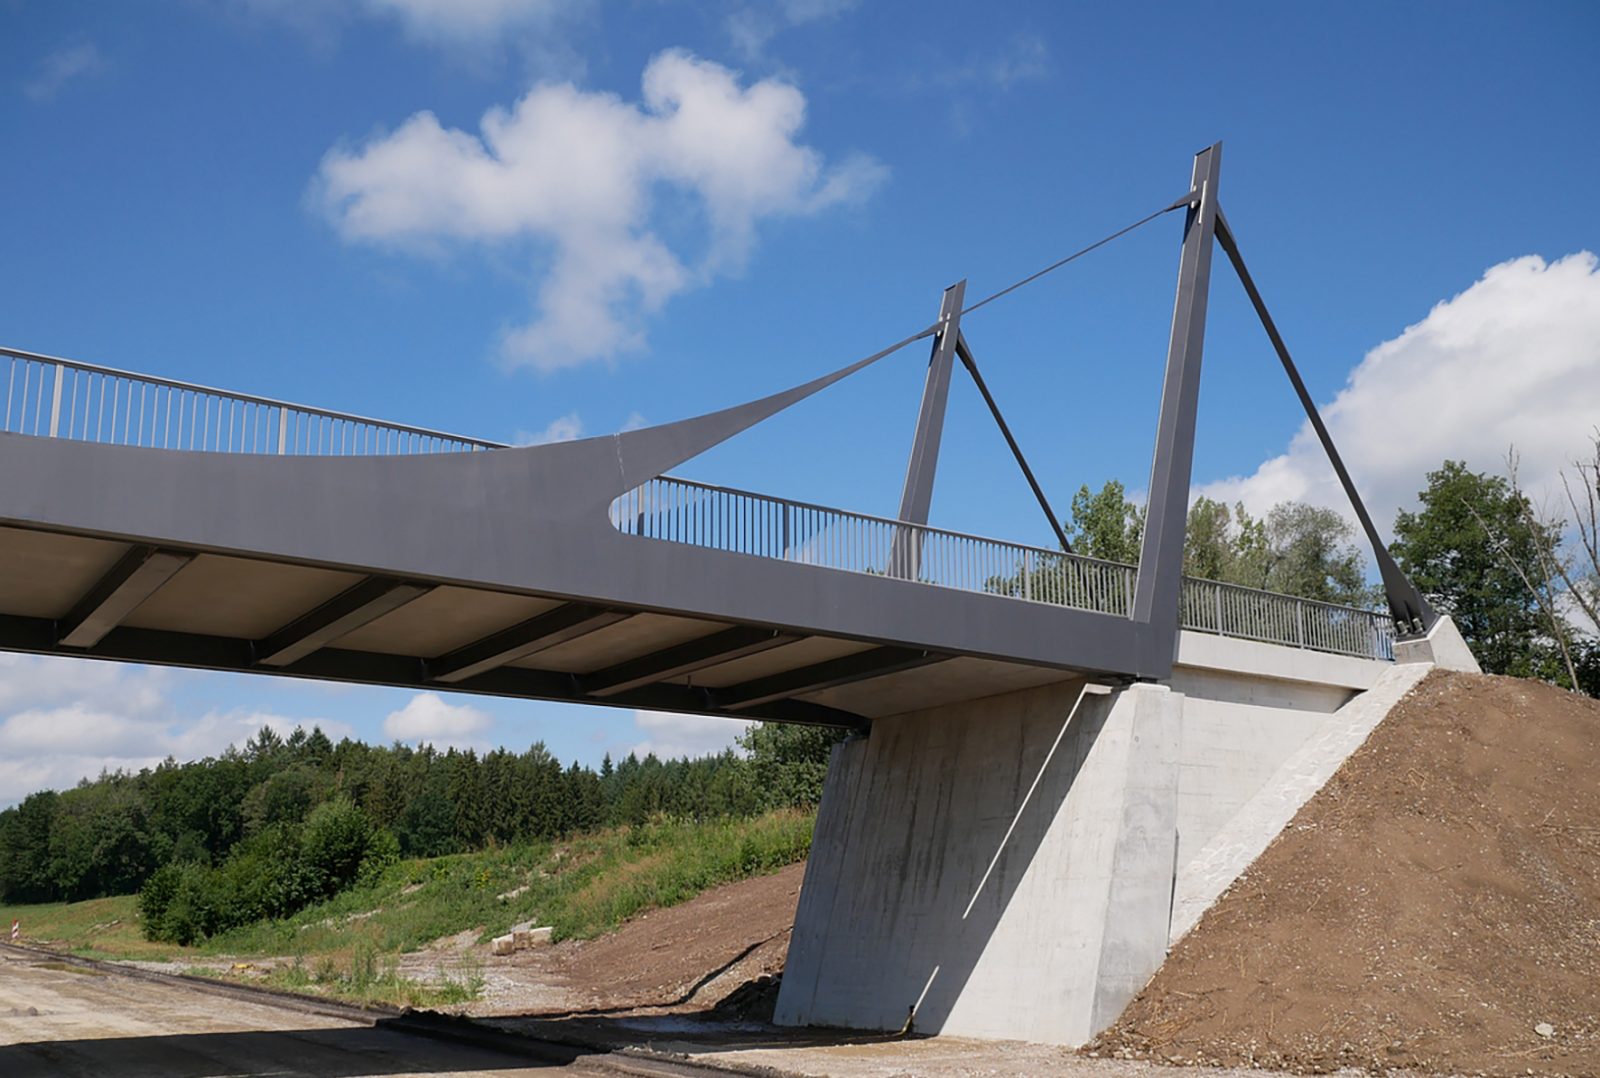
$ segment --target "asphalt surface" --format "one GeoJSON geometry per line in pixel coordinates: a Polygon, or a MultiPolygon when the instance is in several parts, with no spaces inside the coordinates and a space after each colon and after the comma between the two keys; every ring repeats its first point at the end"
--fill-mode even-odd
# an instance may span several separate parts
{"type": "Polygon", "coordinates": [[[0,947],[0,1076],[7,1078],[212,1078],[254,1076],[511,1076],[555,1072],[594,1075],[684,1073],[598,1054],[571,1058],[575,1052],[530,1041],[525,1051],[415,1035],[382,1020],[356,1014],[320,1013],[183,984],[144,979],[0,947]]]}

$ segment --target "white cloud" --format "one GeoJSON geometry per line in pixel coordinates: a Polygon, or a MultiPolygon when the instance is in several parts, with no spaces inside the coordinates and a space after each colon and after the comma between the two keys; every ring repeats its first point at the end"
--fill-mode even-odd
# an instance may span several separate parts
{"type": "Polygon", "coordinates": [[[364,0],[364,6],[370,11],[395,17],[409,35],[422,40],[486,40],[507,32],[544,26],[566,14],[577,5],[571,0],[364,0]]]}
{"type": "Polygon", "coordinates": [[[493,719],[486,713],[469,705],[452,705],[435,693],[418,693],[403,708],[389,714],[384,721],[383,730],[388,739],[411,743],[432,744],[438,747],[478,748],[487,747],[482,735],[493,725],[493,719]]]}
{"type": "Polygon", "coordinates": [[[939,56],[920,62],[905,78],[905,88],[913,93],[928,90],[988,89],[1005,91],[1023,83],[1038,81],[1048,77],[1052,69],[1051,55],[1045,39],[1034,33],[1016,33],[997,48],[988,52],[963,51],[958,59],[952,60],[939,56]]]}
{"type": "Polygon", "coordinates": [[[730,41],[745,60],[753,62],[761,60],[769,43],[782,31],[809,23],[835,18],[857,7],[861,0],[763,0],[738,7],[728,16],[725,25],[730,41]]]}
{"type": "Polygon", "coordinates": [[[168,698],[175,679],[169,671],[75,658],[39,657],[0,653],[0,807],[41,789],[63,789],[108,770],[137,771],[157,764],[169,756],[186,761],[219,754],[230,745],[241,745],[265,725],[286,736],[297,726],[319,726],[334,740],[354,733],[348,724],[320,719],[298,719],[262,712],[209,712],[194,720],[181,715],[168,698]]]}
{"type": "Polygon", "coordinates": [[[765,218],[809,215],[871,193],[886,176],[882,165],[861,156],[827,168],[819,152],[794,140],[805,119],[805,98],[795,86],[770,78],[743,88],[733,71],[674,49],[655,56],[643,72],[641,104],[566,84],[538,85],[510,108],[490,109],[476,134],[443,126],[431,112],[416,113],[394,131],[325,155],[311,197],[347,241],[423,248],[443,242],[528,245],[549,258],[549,271],[538,284],[535,319],[502,334],[504,359],[548,372],[643,349],[645,319],[678,293],[722,273],[739,271],[753,246],[757,224],[765,218]],[[674,251],[652,225],[654,193],[663,186],[689,196],[703,218],[691,229],[678,213],[673,234],[701,233],[678,246],[704,248],[694,257],[674,251]]]}
{"type": "Polygon", "coordinates": [[[734,745],[736,738],[753,722],[710,716],[644,711],[635,711],[634,718],[636,727],[644,739],[630,746],[623,754],[631,752],[642,758],[651,753],[662,759],[686,756],[693,757],[717,753],[734,745]]]}
{"type": "Polygon", "coordinates": [[[82,43],[54,51],[43,58],[34,77],[24,85],[25,95],[36,101],[52,100],[70,81],[97,72],[104,67],[102,56],[94,43],[82,43]]]}
{"type": "Polygon", "coordinates": [[[1019,83],[1041,80],[1051,72],[1050,52],[1040,36],[1021,34],[1012,39],[1005,48],[982,63],[978,69],[980,77],[1003,90],[1019,83]]]}
{"type": "Polygon", "coordinates": [[[235,0],[235,5],[256,16],[277,21],[324,43],[343,22],[362,17],[391,21],[413,40],[449,46],[494,43],[508,35],[545,30],[588,5],[589,0],[344,0],[235,0]]]}
{"type": "Polygon", "coordinates": [[[582,437],[584,428],[581,418],[577,413],[568,413],[553,420],[541,431],[518,430],[512,442],[517,445],[540,445],[571,441],[582,437]]]}
{"type": "MultiPolygon", "coordinates": [[[[1583,450],[1600,417],[1600,267],[1594,254],[1585,251],[1550,262],[1530,255],[1495,265],[1463,293],[1436,305],[1423,320],[1367,353],[1334,401],[1320,411],[1379,529],[1388,534],[1398,508],[1412,506],[1428,472],[1450,457],[1478,471],[1501,472],[1508,447],[1514,444],[1521,459],[1521,480],[1534,497],[1557,491],[1556,473],[1583,450]]],[[[1303,424],[1285,452],[1263,463],[1253,474],[1202,484],[1196,493],[1230,502],[1241,499],[1256,512],[1287,499],[1350,510],[1309,424],[1303,424]]]]}

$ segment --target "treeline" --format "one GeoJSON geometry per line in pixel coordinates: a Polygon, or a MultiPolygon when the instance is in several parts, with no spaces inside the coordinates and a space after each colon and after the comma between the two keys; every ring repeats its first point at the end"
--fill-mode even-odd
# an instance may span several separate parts
{"type": "Polygon", "coordinates": [[[437,856],[665,817],[696,820],[756,813],[817,800],[835,730],[756,725],[743,736],[743,750],[692,759],[606,758],[599,770],[560,763],[539,743],[523,752],[373,746],[347,739],[335,744],[318,729],[296,731],[286,739],[264,727],[242,747],[191,764],[171,761],[136,774],[110,773],[65,792],[39,792],[0,814],[0,900],[45,903],[143,891],[146,932],[183,942],[261,917],[282,916],[377,873],[398,857],[437,856]]]}
{"type": "MultiPolygon", "coordinates": [[[[1464,463],[1448,460],[1427,476],[1415,512],[1398,512],[1390,551],[1415,585],[1440,612],[1451,615],[1486,672],[1539,679],[1592,696],[1600,696],[1600,438],[1597,434],[1590,459],[1577,461],[1562,477],[1566,513],[1538,509],[1519,485],[1515,454],[1508,455],[1505,475],[1471,471],[1464,463]]],[[[1365,581],[1368,556],[1346,518],[1331,510],[1287,501],[1261,516],[1202,497],[1195,500],[1186,519],[1185,574],[1333,603],[1384,609],[1383,588],[1365,581]]],[[[1075,553],[1136,565],[1143,534],[1143,508],[1129,501],[1121,484],[1112,480],[1095,492],[1083,486],[1071,504],[1070,533],[1075,553]]],[[[1007,579],[998,586],[1014,593],[1018,583],[1007,579]]]]}
{"type": "MultiPolygon", "coordinates": [[[[1279,503],[1262,517],[1252,516],[1241,503],[1232,506],[1201,496],[1192,503],[1187,519],[1183,570],[1186,575],[1344,605],[1368,606],[1381,600],[1381,591],[1367,584],[1364,571],[1366,556],[1356,543],[1354,530],[1341,515],[1331,510],[1294,502],[1279,503]]],[[[1138,563],[1144,523],[1144,508],[1128,500],[1123,485],[1113,479],[1096,492],[1082,486],[1072,502],[1069,528],[1076,554],[1129,564],[1138,563]]]]}

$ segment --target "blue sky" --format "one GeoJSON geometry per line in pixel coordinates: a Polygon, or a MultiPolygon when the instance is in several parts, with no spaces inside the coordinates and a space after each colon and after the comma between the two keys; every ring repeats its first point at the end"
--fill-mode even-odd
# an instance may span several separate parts
{"type": "MultiPolygon", "coordinates": [[[[1600,10],[1590,3],[960,5],[801,0],[696,4],[570,0],[177,0],[138,4],[1,1],[0,343],[504,441],[603,433],[722,407],[844,364],[932,321],[942,287],[963,276],[979,297],[1182,194],[1194,150],[1224,139],[1223,203],[1282,328],[1381,517],[1389,519],[1447,454],[1490,469],[1514,442],[1537,484],[1579,449],[1600,408],[1600,277],[1596,274],[1600,10]]],[[[372,739],[397,731],[480,744],[545,740],[560,756],[588,761],[638,745],[695,750],[728,739],[719,720],[647,721],[628,712],[294,684],[266,679],[114,669],[73,685],[75,667],[10,659],[0,670],[0,737],[15,765],[0,800],[102,763],[205,750],[255,722],[315,719],[372,739]],[[43,734],[66,716],[128,731],[117,752],[80,752],[43,734]]],[[[965,332],[1054,502],[1111,477],[1144,488],[1174,276],[1179,217],[1172,215],[971,317],[965,332]]],[[[885,514],[895,507],[926,353],[920,345],[680,470],[688,476],[885,514]]],[[[1205,491],[1263,505],[1287,496],[1334,504],[1286,383],[1234,284],[1219,267],[1207,351],[1195,479],[1205,491]]],[[[972,389],[957,380],[933,509],[933,524],[1038,543],[1048,534],[972,389]]]]}

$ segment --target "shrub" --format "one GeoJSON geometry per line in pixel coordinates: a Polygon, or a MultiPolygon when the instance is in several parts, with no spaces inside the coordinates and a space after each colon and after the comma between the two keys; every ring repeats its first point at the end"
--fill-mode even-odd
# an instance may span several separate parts
{"type": "Polygon", "coordinates": [[[342,797],[320,804],[307,817],[301,839],[300,858],[306,886],[314,898],[327,897],[353,884],[361,871],[374,835],[374,828],[368,816],[347,799],[342,797]]]}

